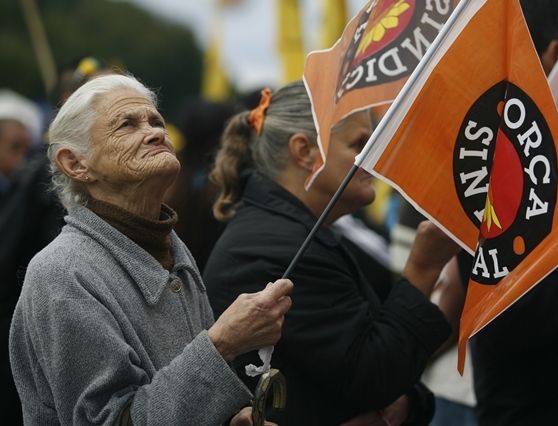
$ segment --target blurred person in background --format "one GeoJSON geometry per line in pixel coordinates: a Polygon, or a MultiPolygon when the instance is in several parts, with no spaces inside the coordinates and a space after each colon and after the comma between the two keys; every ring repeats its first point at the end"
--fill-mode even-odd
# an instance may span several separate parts
{"type": "Polygon", "coordinates": [[[115,73],[116,71],[109,66],[101,59],[94,56],[84,56],[70,62],[62,68],[59,74],[56,86],[53,92],[51,102],[56,108],[60,108],[69,96],[82,85],[90,79],[103,74],[115,73]]]}
{"type": "Polygon", "coordinates": [[[188,242],[188,246],[200,269],[204,268],[212,248],[224,228],[222,224],[215,219],[211,212],[211,206],[217,195],[217,187],[209,181],[208,177],[213,157],[218,147],[220,137],[225,126],[225,122],[236,112],[232,103],[221,101],[212,101],[200,99],[188,99],[179,111],[176,120],[176,128],[184,138],[183,147],[177,151],[177,157],[181,164],[181,170],[175,183],[172,188],[167,194],[166,200],[171,207],[176,210],[180,219],[176,225],[175,230],[181,239],[188,242]]]}
{"type": "MultiPolygon", "coordinates": [[[[32,257],[54,239],[62,229],[64,211],[54,193],[49,190],[50,182],[50,165],[46,153],[46,146],[39,109],[31,102],[11,92],[3,91],[0,95],[0,308],[0,339],[2,383],[6,383],[6,397],[1,399],[0,408],[11,425],[17,425],[22,423],[21,407],[10,369],[8,354],[8,342],[9,326],[13,311],[20,293],[26,268],[32,257]]],[[[59,108],[69,95],[93,76],[109,71],[102,62],[92,57],[84,57],[61,70],[57,86],[52,96],[51,103],[59,108]]]]}
{"type": "Polygon", "coordinates": [[[0,196],[8,192],[10,185],[10,181],[13,180],[15,172],[24,165],[27,155],[33,144],[37,144],[41,136],[41,131],[42,123],[40,110],[34,103],[14,92],[3,88],[0,92],[0,196]]]}
{"type": "Polygon", "coordinates": [[[37,215],[38,211],[29,208],[29,203],[41,203],[44,197],[38,193],[26,194],[24,190],[34,179],[34,175],[28,172],[37,168],[36,160],[27,158],[31,149],[39,143],[41,136],[41,115],[38,107],[30,101],[10,90],[0,90],[0,97],[0,381],[3,385],[3,396],[0,400],[0,410],[7,424],[18,425],[22,422],[19,400],[11,374],[8,355],[8,340],[9,326],[14,307],[20,292],[21,282],[17,277],[17,271],[28,262],[35,251],[36,242],[49,238],[38,232],[37,224],[49,219],[37,215]]]}

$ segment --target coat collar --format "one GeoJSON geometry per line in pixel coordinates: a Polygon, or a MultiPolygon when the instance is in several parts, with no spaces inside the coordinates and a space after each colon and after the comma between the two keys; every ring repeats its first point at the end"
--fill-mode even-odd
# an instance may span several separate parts
{"type": "MultiPolygon", "coordinates": [[[[255,173],[248,177],[243,196],[242,201],[246,203],[260,208],[267,211],[287,217],[302,224],[310,231],[316,223],[317,219],[315,215],[295,196],[280,185],[270,179],[259,174],[255,173]]],[[[316,233],[315,238],[325,245],[333,247],[340,244],[340,237],[332,231],[331,227],[323,226],[316,233]]]]}
{"type": "MultiPolygon", "coordinates": [[[[153,257],[142,248],[106,222],[86,207],[76,207],[69,210],[69,214],[65,218],[65,222],[84,233],[96,241],[113,256],[118,263],[123,267],[137,286],[148,304],[153,305],[157,303],[169,280],[170,273],[153,257]]],[[[199,275],[191,257],[174,231],[171,231],[171,250],[174,261],[174,266],[171,273],[175,273],[182,269],[186,269],[198,282],[199,275]]]]}

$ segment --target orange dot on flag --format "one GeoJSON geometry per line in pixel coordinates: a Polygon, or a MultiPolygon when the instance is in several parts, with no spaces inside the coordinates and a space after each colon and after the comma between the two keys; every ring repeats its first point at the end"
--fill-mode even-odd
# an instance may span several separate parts
{"type": "Polygon", "coordinates": [[[513,240],[513,250],[516,255],[521,255],[525,253],[525,242],[522,236],[516,236],[513,240]]]}
{"type": "Polygon", "coordinates": [[[496,108],[499,116],[502,117],[504,109],[505,103],[505,101],[501,100],[503,101],[499,101],[496,108]]]}

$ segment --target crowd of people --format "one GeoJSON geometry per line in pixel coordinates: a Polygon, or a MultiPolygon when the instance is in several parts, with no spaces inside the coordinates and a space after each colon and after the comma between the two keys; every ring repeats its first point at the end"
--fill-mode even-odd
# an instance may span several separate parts
{"type": "MultiPolygon", "coordinates": [[[[7,90],[0,91],[0,270],[1,378],[5,390],[0,407],[9,425],[253,425],[258,378],[246,372],[247,364],[260,364],[258,349],[275,345],[272,362],[286,380],[286,407],[280,411],[268,404],[263,413],[266,425],[519,426],[554,424],[553,402],[558,371],[554,361],[558,355],[557,272],[552,275],[471,340],[474,408],[428,388],[425,374],[453,347],[472,260],[446,235],[403,203],[398,226],[413,237],[404,258],[389,258],[389,234],[381,223],[372,223],[365,209],[376,197],[372,177],[362,169],[356,173],[287,279],[283,274],[378,123],[371,109],[354,112],[334,125],[325,166],[308,191],[304,186],[320,153],[310,100],[302,80],[231,103],[188,99],[172,125],[161,115],[156,94],[129,72],[118,72],[89,56],[61,73],[52,105],[58,108],[51,121],[33,102],[7,90]]],[[[558,60],[558,6],[550,0],[523,0],[522,6],[544,69],[548,74],[558,60]]]]}

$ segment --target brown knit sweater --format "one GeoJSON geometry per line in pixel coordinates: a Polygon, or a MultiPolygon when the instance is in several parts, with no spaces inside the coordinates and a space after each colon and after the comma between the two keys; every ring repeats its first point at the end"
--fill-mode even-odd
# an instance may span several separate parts
{"type": "Polygon", "coordinates": [[[87,207],[112,226],[132,240],[155,258],[166,270],[171,270],[174,264],[171,252],[170,243],[170,234],[178,219],[176,212],[166,205],[162,205],[159,220],[150,220],[132,213],[115,205],[91,198],[88,201],[87,207]]]}

